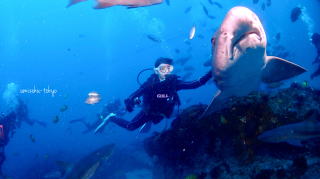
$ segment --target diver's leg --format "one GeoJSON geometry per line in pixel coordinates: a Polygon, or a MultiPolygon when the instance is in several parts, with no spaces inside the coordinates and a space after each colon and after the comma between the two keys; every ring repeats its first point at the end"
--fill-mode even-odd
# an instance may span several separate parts
{"type": "Polygon", "coordinates": [[[130,122],[121,118],[116,117],[112,117],[110,120],[119,126],[125,128],[129,130],[134,130],[140,127],[145,123],[150,120],[149,118],[144,111],[140,111],[130,122]]]}
{"type": "Polygon", "coordinates": [[[69,123],[80,123],[84,125],[87,129],[91,129],[91,125],[87,122],[86,123],[85,118],[78,118],[80,119],[75,119],[70,121],[69,123]]]}
{"type": "Polygon", "coordinates": [[[35,124],[36,122],[37,124],[43,126],[41,127],[46,127],[47,125],[45,122],[37,120],[33,120],[35,124]]]}
{"type": "Polygon", "coordinates": [[[319,65],[316,71],[311,75],[311,79],[312,79],[320,75],[320,65],[319,65]]]}
{"type": "Polygon", "coordinates": [[[0,177],[3,177],[4,176],[2,172],[2,166],[5,160],[6,159],[4,150],[4,146],[1,146],[0,149],[0,177]]]}
{"type": "Polygon", "coordinates": [[[24,122],[28,123],[27,124],[32,126],[33,124],[34,126],[34,121],[30,119],[27,117],[25,119],[24,117],[24,122]]]}
{"type": "Polygon", "coordinates": [[[317,55],[315,59],[312,64],[315,64],[320,62],[320,50],[319,52],[318,50],[317,55]]]}

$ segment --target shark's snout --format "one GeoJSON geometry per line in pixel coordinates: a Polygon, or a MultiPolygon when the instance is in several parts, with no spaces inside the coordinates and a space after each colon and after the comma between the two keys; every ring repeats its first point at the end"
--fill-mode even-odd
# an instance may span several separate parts
{"type": "Polygon", "coordinates": [[[250,32],[245,33],[238,37],[234,39],[233,47],[239,43],[241,41],[246,39],[247,38],[252,38],[254,36],[259,40],[261,40],[261,37],[259,32],[254,31],[250,31],[250,32]]]}
{"type": "Polygon", "coordinates": [[[248,31],[250,32],[243,33],[243,34],[233,38],[231,41],[229,49],[229,59],[235,59],[240,54],[236,52],[242,51],[246,51],[249,48],[256,48],[260,46],[263,46],[263,43],[262,38],[259,32],[253,31],[248,31]]]}

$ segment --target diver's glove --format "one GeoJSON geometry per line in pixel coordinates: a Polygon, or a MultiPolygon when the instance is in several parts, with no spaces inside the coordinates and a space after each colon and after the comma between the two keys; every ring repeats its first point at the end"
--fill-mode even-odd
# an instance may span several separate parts
{"type": "Polygon", "coordinates": [[[125,98],[124,104],[125,102],[126,109],[128,112],[132,112],[134,107],[134,102],[131,98],[127,98],[126,100],[125,98]]]}
{"type": "Polygon", "coordinates": [[[210,80],[211,77],[212,79],[212,70],[210,70],[210,71],[205,74],[205,75],[201,77],[199,81],[200,81],[201,84],[204,84],[210,80]]]}

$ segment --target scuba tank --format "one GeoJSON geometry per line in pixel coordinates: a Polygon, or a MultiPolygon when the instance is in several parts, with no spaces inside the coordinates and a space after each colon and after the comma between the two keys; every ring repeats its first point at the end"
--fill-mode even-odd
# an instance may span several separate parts
{"type": "Polygon", "coordinates": [[[140,80],[140,75],[144,72],[152,70],[153,72],[154,68],[146,68],[142,70],[138,73],[138,74],[136,79],[138,84],[141,86],[142,84],[140,80]]]}

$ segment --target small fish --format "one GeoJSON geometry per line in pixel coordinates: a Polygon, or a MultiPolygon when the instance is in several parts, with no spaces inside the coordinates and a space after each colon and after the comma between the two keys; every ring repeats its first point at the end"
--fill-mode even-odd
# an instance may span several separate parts
{"type": "Polygon", "coordinates": [[[301,86],[305,88],[309,86],[309,85],[308,81],[303,81],[301,84],[301,86]]]}
{"type": "Polygon", "coordinates": [[[159,43],[163,42],[162,41],[162,40],[158,38],[153,35],[149,35],[151,34],[147,35],[147,38],[154,42],[159,43]]]}
{"type": "Polygon", "coordinates": [[[60,109],[60,112],[65,112],[68,108],[68,106],[67,105],[63,105],[60,109]]]}
{"type": "Polygon", "coordinates": [[[29,137],[31,141],[31,142],[35,143],[36,141],[35,137],[31,134],[30,133],[29,137]]]}
{"type": "Polygon", "coordinates": [[[56,122],[57,124],[60,120],[59,116],[54,116],[53,120],[51,121],[56,124],[56,122]]]}
{"type": "Polygon", "coordinates": [[[81,2],[88,1],[86,0],[70,0],[69,4],[66,6],[67,8],[74,5],[80,3],[81,2]]]}
{"type": "Polygon", "coordinates": [[[191,45],[190,41],[185,41],[184,43],[187,45],[191,45]]]}
{"type": "Polygon", "coordinates": [[[187,7],[184,12],[185,14],[190,12],[192,8],[192,6],[188,7],[187,7]]]}
{"type": "Polygon", "coordinates": [[[180,50],[179,49],[175,49],[175,53],[179,54],[180,52],[180,50]]]}
{"type": "Polygon", "coordinates": [[[216,17],[209,14],[209,12],[207,8],[201,3],[203,10],[207,17],[211,19],[215,19],[216,17]]]}
{"type": "Polygon", "coordinates": [[[198,179],[197,175],[192,174],[187,176],[186,175],[185,179],[198,179]]]}
{"type": "Polygon", "coordinates": [[[266,3],[267,7],[270,7],[272,3],[271,0],[266,0],[266,3]]]}
{"type": "Polygon", "coordinates": [[[300,7],[296,7],[292,9],[291,14],[291,21],[293,22],[297,21],[302,13],[302,11],[300,7]]]}
{"type": "Polygon", "coordinates": [[[193,26],[190,31],[189,34],[189,39],[192,40],[194,38],[196,30],[196,28],[197,27],[193,26]]]}
{"type": "Polygon", "coordinates": [[[98,9],[102,9],[107,8],[113,6],[121,5],[122,6],[126,6],[130,8],[134,8],[148,6],[159,4],[163,2],[163,0],[95,0],[97,1],[97,5],[93,8],[98,9]]]}
{"type": "Polygon", "coordinates": [[[213,5],[215,5],[219,8],[222,9],[223,7],[220,3],[216,2],[213,2],[213,5]]]}
{"type": "Polygon", "coordinates": [[[78,38],[82,38],[87,37],[83,34],[79,34],[78,37],[78,38]]]}
{"type": "Polygon", "coordinates": [[[263,11],[267,8],[266,7],[264,2],[261,6],[261,8],[263,11]]]}
{"type": "Polygon", "coordinates": [[[281,38],[281,36],[280,32],[276,34],[275,38],[278,42],[281,38]]]}
{"type": "Polygon", "coordinates": [[[166,0],[166,3],[169,7],[170,5],[170,0],[166,0]]]}
{"type": "Polygon", "coordinates": [[[101,98],[99,93],[95,92],[92,92],[88,93],[88,96],[85,102],[87,104],[95,104],[100,102],[101,98]]]}
{"type": "Polygon", "coordinates": [[[207,8],[201,3],[204,13],[208,16],[209,16],[209,12],[207,8]]]}
{"type": "Polygon", "coordinates": [[[50,158],[49,157],[49,154],[45,154],[44,157],[46,159],[50,158]]]}
{"type": "Polygon", "coordinates": [[[204,36],[200,34],[196,37],[200,39],[204,39],[204,36]]]}
{"type": "Polygon", "coordinates": [[[228,122],[225,118],[224,116],[220,116],[220,122],[223,124],[227,124],[228,122]]]}
{"type": "Polygon", "coordinates": [[[208,18],[212,19],[216,19],[216,17],[211,15],[209,15],[208,18]]]}
{"type": "Polygon", "coordinates": [[[280,82],[276,82],[267,84],[267,87],[271,89],[275,89],[280,87],[285,83],[281,81],[280,82]]]}
{"type": "Polygon", "coordinates": [[[195,71],[195,68],[192,66],[186,66],[185,68],[184,66],[184,71],[195,71]]]}
{"type": "Polygon", "coordinates": [[[175,61],[175,64],[179,64],[183,66],[184,65],[190,60],[191,56],[186,57],[180,58],[175,61]]]}
{"type": "Polygon", "coordinates": [[[253,4],[257,4],[259,1],[260,0],[253,0],[253,4]]]}
{"type": "Polygon", "coordinates": [[[18,152],[14,152],[13,155],[16,156],[20,156],[20,153],[18,152]]]}

